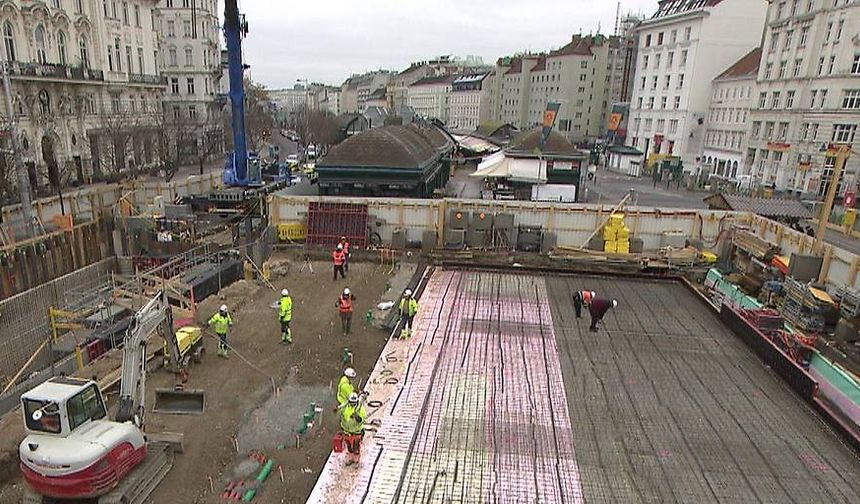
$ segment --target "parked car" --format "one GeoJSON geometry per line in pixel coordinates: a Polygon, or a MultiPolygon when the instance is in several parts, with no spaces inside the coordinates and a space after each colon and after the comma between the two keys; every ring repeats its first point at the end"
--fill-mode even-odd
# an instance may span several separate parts
{"type": "Polygon", "coordinates": [[[298,155],[296,154],[289,154],[286,158],[285,160],[287,164],[291,166],[298,165],[299,161],[298,155]]]}
{"type": "Polygon", "coordinates": [[[307,147],[306,152],[306,156],[309,160],[311,159],[315,159],[317,154],[316,148],[314,144],[309,144],[307,147]]]}

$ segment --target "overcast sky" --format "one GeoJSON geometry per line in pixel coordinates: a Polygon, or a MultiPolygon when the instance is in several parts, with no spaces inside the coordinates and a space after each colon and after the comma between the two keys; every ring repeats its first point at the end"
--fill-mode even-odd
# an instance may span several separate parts
{"type": "MultiPolygon", "coordinates": [[[[615,23],[616,0],[240,0],[240,10],[245,13],[249,26],[249,33],[243,44],[246,62],[251,65],[249,76],[271,88],[292,87],[298,78],[339,85],[351,74],[381,68],[402,71],[410,62],[447,54],[458,56],[480,55],[486,63],[493,63],[498,57],[525,50],[542,51],[560,47],[569,41],[572,34],[596,32],[599,26],[602,33],[611,34],[615,23]]],[[[657,0],[621,0],[622,13],[629,11],[651,14],[656,10],[657,0]]]]}

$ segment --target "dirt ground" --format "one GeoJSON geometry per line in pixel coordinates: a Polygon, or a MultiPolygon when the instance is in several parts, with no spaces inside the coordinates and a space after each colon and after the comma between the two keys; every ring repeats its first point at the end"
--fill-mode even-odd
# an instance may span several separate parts
{"type": "MultiPolygon", "coordinates": [[[[337,427],[337,418],[331,411],[335,401],[330,386],[338,381],[345,346],[351,351],[359,378],[367,378],[386,340],[387,333],[365,322],[365,313],[383,299],[387,288],[396,276],[372,263],[352,263],[347,280],[332,281],[329,263],[314,263],[314,274],[299,271],[300,265],[292,264],[289,273],[272,279],[277,292],[260,283],[241,281],[200,303],[198,320],[206,320],[222,302],[229,306],[235,321],[229,343],[258,369],[247,364],[234,352],[227,361],[217,357],[215,339],[207,338],[204,363],[192,366],[187,388],[206,389],[206,410],[202,416],[161,415],[148,412],[147,432],[183,432],[185,452],[176,456],[175,465],[150,498],[151,503],[222,503],[221,493],[235,474],[256,474],[247,454],[256,449],[275,461],[276,467],[254,500],[262,504],[305,502],[331,449],[331,438],[337,427]],[[294,298],[293,346],[281,345],[276,311],[272,306],[285,286],[294,298]],[[356,298],[351,337],[342,337],[335,299],[345,286],[351,288],[356,298]],[[300,438],[300,447],[296,449],[295,432],[311,402],[322,407],[321,420],[310,435],[300,438]],[[279,391],[273,396],[272,378],[279,391]],[[240,441],[238,454],[233,439],[240,441]]],[[[8,421],[0,425],[0,458],[0,479],[0,502],[19,502],[22,482],[11,464],[17,462],[17,444],[22,437],[20,422],[8,421]]],[[[173,375],[160,370],[149,375],[147,385],[150,411],[155,388],[171,388],[176,381],[173,375]]]]}

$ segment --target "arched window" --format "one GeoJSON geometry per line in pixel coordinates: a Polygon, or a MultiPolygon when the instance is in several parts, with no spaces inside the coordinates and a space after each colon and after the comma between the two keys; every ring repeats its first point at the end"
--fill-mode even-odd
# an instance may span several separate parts
{"type": "Polygon", "coordinates": [[[51,115],[51,104],[50,97],[48,93],[45,89],[40,90],[38,95],[40,111],[42,115],[51,115]]]}
{"type": "Polygon", "coordinates": [[[4,43],[6,52],[5,56],[7,61],[15,61],[16,57],[14,31],[11,24],[8,21],[4,23],[3,30],[4,43]]]}
{"type": "Polygon", "coordinates": [[[37,61],[42,64],[48,63],[47,62],[46,39],[44,27],[41,24],[36,27],[34,34],[35,43],[36,47],[36,51],[37,61]]]}
{"type": "Polygon", "coordinates": [[[63,65],[67,64],[66,39],[65,33],[62,30],[57,33],[57,42],[59,63],[63,65]]]}
{"type": "Polygon", "coordinates": [[[79,49],[81,61],[81,66],[84,68],[88,68],[88,60],[89,62],[88,53],[88,43],[87,39],[85,35],[81,35],[79,41],[79,49]]]}

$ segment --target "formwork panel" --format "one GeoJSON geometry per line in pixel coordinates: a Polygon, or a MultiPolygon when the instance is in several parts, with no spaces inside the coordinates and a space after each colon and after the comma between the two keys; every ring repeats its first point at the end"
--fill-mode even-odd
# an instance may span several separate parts
{"type": "Polygon", "coordinates": [[[367,227],[368,217],[368,208],[367,204],[347,203],[335,203],[312,201],[308,203],[308,214],[306,243],[310,245],[317,245],[334,248],[342,236],[346,236],[352,247],[363,248],[367,247],[368,231],[367,227]]]}

